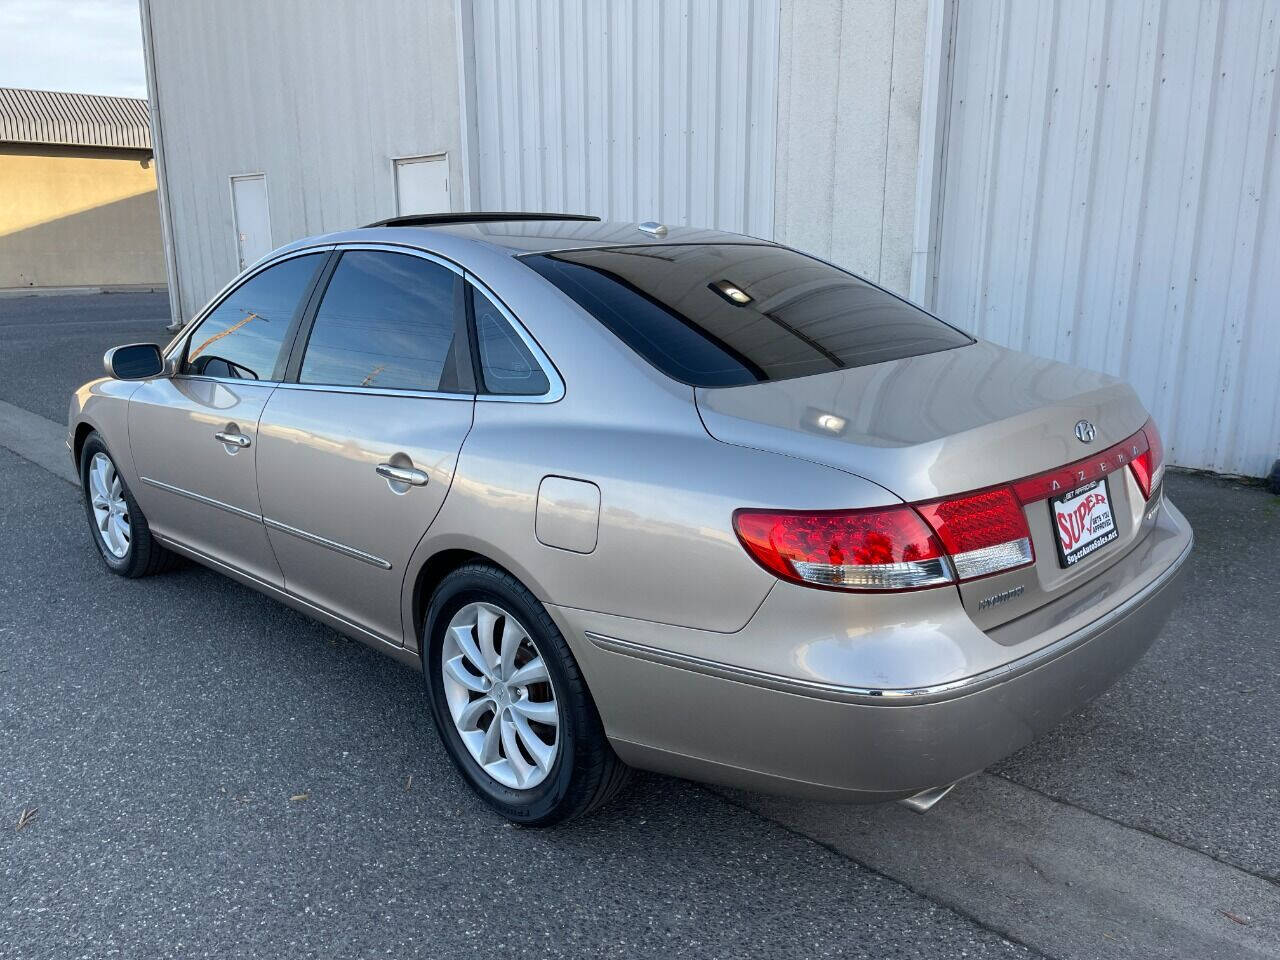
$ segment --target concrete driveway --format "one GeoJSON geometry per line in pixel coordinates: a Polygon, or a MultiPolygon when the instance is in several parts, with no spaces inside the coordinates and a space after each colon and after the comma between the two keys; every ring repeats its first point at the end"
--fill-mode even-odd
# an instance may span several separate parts
{"type": "Polygon", "coordinates": [[[92,549],[64,450],[55,458],[67,393],[96,370],[105,347],[135,340],[165,340],[163,296],[0,299],[0,584],[0,957],[525,956],[1280,957],[1280,653],[1275,562],[1280,553],[1280,500],[1251,485],[1187,475],[1170,476],[1169,491],[1194,524],[1199,540],[1184,599],[1152,653],[1108,694],[1030,749],[959,786],[931,813],[797,803],[641,775],[621,801],[588,821],[547,832],[517,831],[484,810],[455,775],[435,737],[417,674],[199,566],[132,583],[109,576],[92,549]]]}

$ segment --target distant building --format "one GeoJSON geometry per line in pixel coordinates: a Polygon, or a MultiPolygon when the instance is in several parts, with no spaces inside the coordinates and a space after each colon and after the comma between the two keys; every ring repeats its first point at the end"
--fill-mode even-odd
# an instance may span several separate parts
{"type": "Polygon", "coordinates": [[[165,285],[165,266],[147,102],[140,99],[0,88],[0,289],[83,286],[165,285]]]}

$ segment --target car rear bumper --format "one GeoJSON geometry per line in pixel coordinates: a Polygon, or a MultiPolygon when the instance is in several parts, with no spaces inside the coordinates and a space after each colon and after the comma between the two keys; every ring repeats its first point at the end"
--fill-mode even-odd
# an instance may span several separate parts
{"type": "MultiPolygon", "coordinates": [[[[636,766],[703,781],[819,799],[871,802],[894,799],[959,780],[1011,754],[1105,691],[1147,651],[1165,622],[1179,593],[1179,583],[1192,543],[1191,528],[1171,504],[1164,511],[1158,567],[1146,570],[1141,584],[1102,615],[1034,645],[1026,653],[978,673],[910,687],[885,687],[827,682],[763,670],[682,650],[662,649],[599,630],[601,618],[553,607],[588,679],[615,749],[624,760],[636,766]]],[[[813,644],[791,645],[778,643],[797,662],[813,654],[813,644]]]]}

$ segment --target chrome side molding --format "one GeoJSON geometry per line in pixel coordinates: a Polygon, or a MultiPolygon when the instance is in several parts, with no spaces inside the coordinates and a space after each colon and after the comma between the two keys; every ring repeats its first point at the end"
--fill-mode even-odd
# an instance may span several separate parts
{"type": "Polygon", "coordinates": [[[1045,663],[1090,640],[1127,616],[1170,582],[1189,556],[1194,542],[1191,538],[1174,562],[1135,594],[1096,620],[1022,657],[970,676],[914,688],[885,688],[848,685],[791,677],[681,652],[664,649],[588,630],[584,636],[596,646],[608,651],[741,682],[753,683],[789,692],[835,700],[879,704],[913,704],[954,697],[974,692],[1045,663]]]}
{"type": "Polygon", "coordinates": [[[214,507],[255,522],[261,522],[261,518],[258,514],[186,489],[144,476],[140,477],[143,483],[176,495],[181,496],[206,505],[214,507]]]}
{"type": "Polygon", "coordinates": [[[143,476],[141,480],[146,484],[209,506],[214,507],[331,550],[360,561],[385,570],[391,570],[394,564],[382,558],[343,544],[262,516],[256,513],[201,495],[189,490],[143,476]]]}
{"type": "Polygon", "coordinates": [[[280,586],[270,583],[239,567],[216,558],[198,549],[166,535],[153,533],[154,537],[164,545],[213,569],[239,579],[271,596],[306,612],[310,611],[339,623],[350,635],[372,647],[382,649],[401,659],[417,660],[417,653],[400,643],[368,629],[323,606],[305,599],[280,586]]]}
{"type": "Polygon", "coordinates": [[[384,559],[357,549],[280,522],[264,516],[260,521],[270,528],[276,530],[385,570],[392,570],[392,564],[384,559]]]}

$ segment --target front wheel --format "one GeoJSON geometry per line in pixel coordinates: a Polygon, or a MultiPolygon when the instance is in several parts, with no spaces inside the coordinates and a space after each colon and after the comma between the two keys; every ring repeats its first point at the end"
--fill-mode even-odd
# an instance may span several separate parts
{"type": "Polygon", "coordinates": [[[614,754],[583,678],[559,630],[536,598],[513,576],[487,564],[470,564],[448,574],[437,588],[428,611],[422,646],[424,672],[435,723],[449,754],[475,792],[508,819],[525,826],[547,826],[589,813],[617,795],[630,771],[614,754]]]}
{"type": "Polygon", "coordinates": [[[134,578],[165,571],[175,565],[179,558],[152,538],[146,519],[133,496],[100,435],[95,432],[87,436],[81,452],[80,470],[86,513],[94,542],[106,566],[113,572],[124,577],[134,578]]]}

